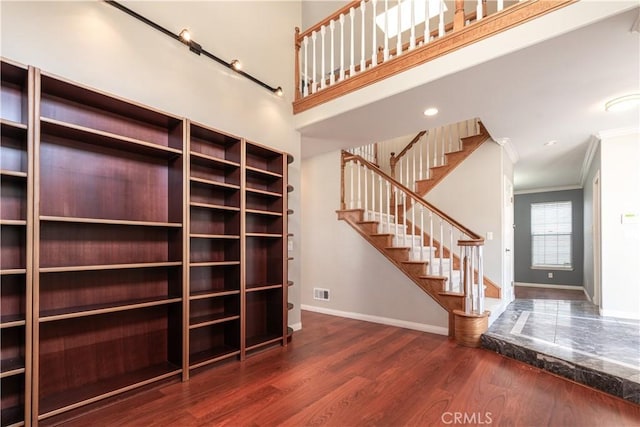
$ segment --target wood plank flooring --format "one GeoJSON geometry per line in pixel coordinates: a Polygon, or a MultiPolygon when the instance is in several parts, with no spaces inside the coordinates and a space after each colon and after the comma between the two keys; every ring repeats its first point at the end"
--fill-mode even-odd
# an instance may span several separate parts
{"type": "Polygon", "coordinates": [[[340,426],[397,426],[468,425],[543,426],[640,426],[640,406],[604,394],[485,350],[464,348],[442,336],[308,312],[302,312],[303,330],[295,333],[288,348],[277,348],[252,357],[241,363],[235,362],[193,376],[189,382],[169,384],[84,415],[66,423],[70,426],[340,426]]]}
{"type": "Polygon", "coordinates": [[[588,300],[582,290],[560,289],[527,287],[521,286],[515,286],[515,297],[521,299],[545,299],[568,300],[577,300],[581,301],[588,300]]]}

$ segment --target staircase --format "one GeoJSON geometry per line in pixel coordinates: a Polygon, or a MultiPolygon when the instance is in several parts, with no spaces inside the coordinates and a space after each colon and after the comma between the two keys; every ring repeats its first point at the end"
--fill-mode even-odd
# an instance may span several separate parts
{"type": "Polygon", "coordinates": [[[436,137],[441,151],[434,162],[434,147],[417,145],[420,133],[399,156],[392,155],[391,170],[401,172],[398,177],[409,184],[402,183],[357,153],[363,153],[362,149],[342,153],[341,178],[341,208],[338,212],[338,219],[345,221],[417,285],[449,313],[449,335],[463,345],[478,346],[481,334],[488,328],[489,308],[500,303],[500,288],[483,276],[483,251],[484,239],[426,201],[422,196],[490,137],[483,125],[474,121],[477,134],[460,138],[452,151],[445,153],[445,145],[436,137]],[[414,153],[428,153],[429,159],[421,159],[414,153]]]}

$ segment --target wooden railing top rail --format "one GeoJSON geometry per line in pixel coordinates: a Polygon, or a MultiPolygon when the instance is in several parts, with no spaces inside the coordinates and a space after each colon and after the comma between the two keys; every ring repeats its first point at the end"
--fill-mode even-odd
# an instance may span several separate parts
{"type": "MultiPolygon", "coordinates": [[[[309,36],[315,31],[319,31],[323,25],[328,26],[331,20],[338,20],[341,14],[348,14],[351,8],[358,8],[360,5],[360,1],[351,1],[346,5],[341,8],[316,24],[312,26],[298,35],[298,40],[302,40],[305,36],[309,36]]],[[[364,1],[368,3],[368,0],[364,1]]]]}
{"type": "Polygon", "coordinates": [[[391,165],[392,167],[410,150],[412,146],[416,144],[427,132],[428,131],[424,130],[418,133],[400,152],[397,156],[393,152],[390,162],[391,160],[391,165]]]}
{"type": "Polygon", "coordinates": [[[362,164],[372,171],[404,192],[417,203],[422,205],[445,220],[452,225],[471,238],[466,240],[464,240],[474,246],[479,246],[484,244],[484,238],[466,227],[442,211],[396,180],[370,163],[360,156],[343,151],[342,152],[342,161],[345,162],[349,160],[357,159],[362,164]]]}

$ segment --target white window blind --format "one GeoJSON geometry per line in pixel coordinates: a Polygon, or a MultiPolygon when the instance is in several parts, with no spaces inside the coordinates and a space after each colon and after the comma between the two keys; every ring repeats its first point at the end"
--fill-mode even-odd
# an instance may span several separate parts
{"type": "Polygon", "coordinates": [[[532,267],[554,267],[571,268],[572,205],[570,201],[564,201],[562,202],[537,203],[531,204],[531,228],[532,250],[532,267]]]}

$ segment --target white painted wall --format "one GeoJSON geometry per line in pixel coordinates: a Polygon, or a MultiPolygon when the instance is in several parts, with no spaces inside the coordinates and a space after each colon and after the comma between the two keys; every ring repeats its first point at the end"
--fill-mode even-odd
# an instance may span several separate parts
{"type": "Polygon", "coordinates": [[[447,176],[432,190],[426,195],[425,199],[473,231],[485,237],[487,232],[493,232],[493,240],[485,240],[484,254],[485,258],[484,274],[499,286],[502,282],[503,264],[502,236],[503,232],[502,222],[504,173],[512,173],[511,168],[505,167],[503,163],[511,163],[500,145],[490,141],[484,143],[447,176]]]}
{"type": "Polygon", "coordinates": [[[448,319],[447,312],[421,290],[353,229],[343,221],[338,221],[336,213],[340,202],[340,153],[336,151],[306,159],[302,163],[302,191],[303,219],[302,232],[304,237],[302,255],[303,270],[302,275],[302,303],[309,308],[374,320],[393,321],[397,324],[446,334],[448,319]],[[332,299],[328,302],[313,300],[313,287],[330,289],[332,299]]]}
{"type": "MultiPolygon", "coordinates": [[[[248,80],[240,77],[207,58],[193,54],[183,45],[102,2],[0,2],[1,52],[4,57],[35,66],[69,79],[176,114],[293,154],[297,161],[289,166],[290,182],[297,190],[290,195],[289,205],[297,213],[290,217],[290,231],[300,237],[300,135],[294,130],[291,103],[294,83],[292,45],[294,27],[300,25],[301,7],[299,2],[275,1],[175,2],[126,2],[129,7],[177,33],[186,26],[204,48],[228,61],[237,58],[243,61],[246,71],[273,86],[283,86],[286,95],[281,99],[248,80]]],[[[293,260],[289,277],[299,285],[290,288],[290,300],[297,306],[290,314],[290,325],[300,322],[299,302],[300,264],[293,260]]],[[[299,259],[300,241],[294,243],[294,258],[299,259]]]]}
{"type": "Polygon", "coordinates": [[[637,219],[640,214],[640,133],[636,132],[619,135],[601,135],[601,180],[602,212],[601,216],[602,228],[602,314],[606,315],[629,318],[640,318],[640,247],[640,223],[622,223],[621,215],[625,213],[635,213],[637,219]]]}

